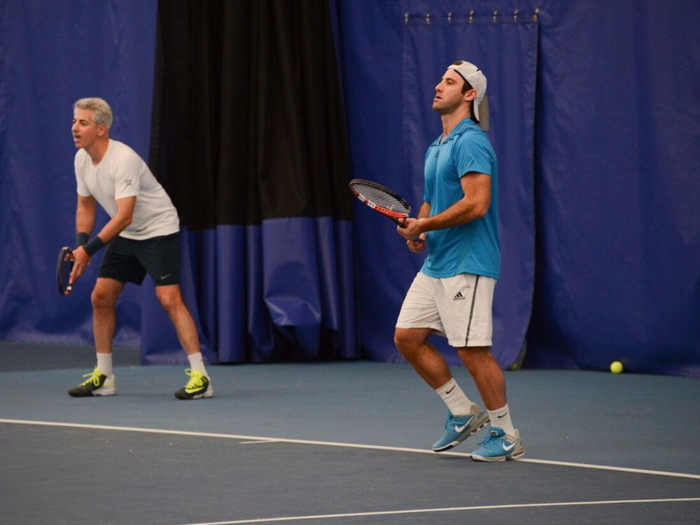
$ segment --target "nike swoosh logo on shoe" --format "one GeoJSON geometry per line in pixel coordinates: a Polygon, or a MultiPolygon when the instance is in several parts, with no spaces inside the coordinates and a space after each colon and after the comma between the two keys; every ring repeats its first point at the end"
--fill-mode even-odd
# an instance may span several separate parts
{"type": "Polygon", "coordinates": [[[454,427],[456,432],[459,433],[463,432],[468,426],[468,423],[461,427],[457,426],[454,427]]]}
{"type": "Polygon", "coordinates": [[[514,448],[516,444],[517,443],[513,443],[508,445],[507,446],[504,442],[503,447],[504,451],[508,452],[514,448]]]}

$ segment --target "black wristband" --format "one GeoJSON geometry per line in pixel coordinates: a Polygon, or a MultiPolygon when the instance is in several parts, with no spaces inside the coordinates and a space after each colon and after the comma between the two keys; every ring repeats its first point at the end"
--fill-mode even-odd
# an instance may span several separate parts
{"type": "Polygon", "coordinates": [[[85,245],[88,242],[89,238],[89,234],[84,232],[80,232],[76,234],[76,247],[85,245]]]}
{"type": "Polygon", "coordinates": [[[92,257],[94,254],[105,246],[105,243],[97,236],[96,236],[84,245],[83,244],[83,248],[88,255],[88,256],[92,257]]]}

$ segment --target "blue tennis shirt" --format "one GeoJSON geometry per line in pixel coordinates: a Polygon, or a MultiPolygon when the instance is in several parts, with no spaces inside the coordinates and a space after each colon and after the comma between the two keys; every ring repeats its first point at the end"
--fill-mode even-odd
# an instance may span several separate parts
{"type": "Polygon", "coordinates": [[[486,134],[468,118],[464,118],[441,143],[439,138],[429,146],[425,156],[424,201],[430,204],[430,216],[436,215],[464,197],[459,178],[471,171],[490,175],[490,206],[485,216],[460,226],[426,232],[428,254],[420,271],[431,277],[438,278],[450,277],[463,273],[482,275],[496,279],[500,278],[500,252],[498,236],[497,171],[496,157],[486,134]]]}

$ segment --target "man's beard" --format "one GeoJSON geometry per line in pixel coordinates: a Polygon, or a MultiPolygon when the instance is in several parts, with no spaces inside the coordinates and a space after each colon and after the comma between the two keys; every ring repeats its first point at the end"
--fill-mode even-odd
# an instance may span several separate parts
{"type": "Polygon", "coordinates": [[[442,106],[438,103],[433,103],[432,110],[436,112],[441,116],[449,114],[455,111],[459,105],[446,105],[442,106]]]}

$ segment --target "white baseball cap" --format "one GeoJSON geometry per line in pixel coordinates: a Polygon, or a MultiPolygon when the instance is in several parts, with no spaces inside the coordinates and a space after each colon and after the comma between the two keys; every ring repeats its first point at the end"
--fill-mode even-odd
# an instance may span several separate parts
{"type": "Polygon", "coordinates": [[[458,65],[452,64],[447,68],[453,70],[457,73],[476,90],[476,96],[474,102],[474,111],[476,119],[480,121],[479,110],[479,106],[485,95],[487,87],[487,79],[478,67],[471,63],[462,60],[462,63],[458,65]]]}

